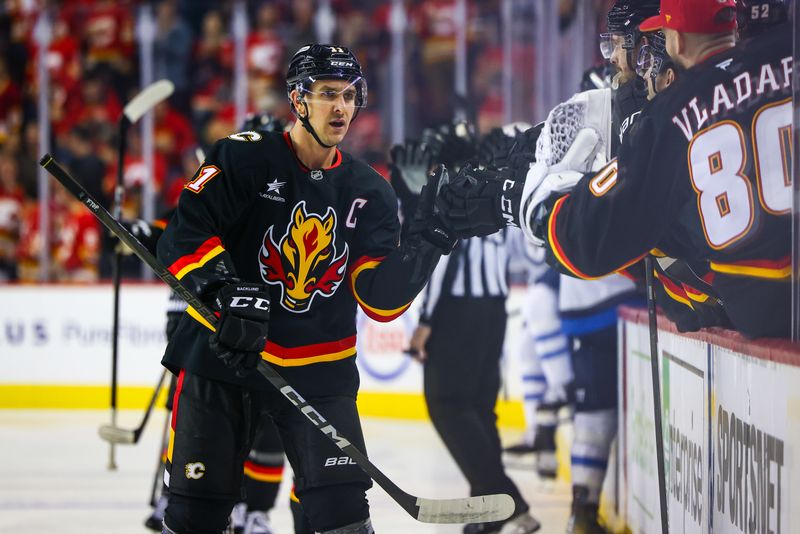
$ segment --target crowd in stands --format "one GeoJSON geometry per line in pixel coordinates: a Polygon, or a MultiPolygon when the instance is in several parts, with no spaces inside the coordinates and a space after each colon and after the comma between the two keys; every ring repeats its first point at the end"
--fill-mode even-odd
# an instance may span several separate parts
{"type": "MultiPolygon", "coordinates": [[[[117,172],[118,122],[123,107],[141,88],[138,16],[144,0],[9,0],[0,5],[0,281],[95,281],[109,276],[109,241],[95,221],[52,180],[49,207],[50,272],[40,272],[41,239],[38,170],[40,125],[38,67],[42,59],[47,67],[51,151],[79,178],[93,196],[109,207],[117,172]],[[37,24],[43,9],[49,14],[52,25],[47,52],[40,54],[37,24]]],[[[216,140],[238,130],[234,100],[235,41],[232,34],[233,0],[162,0],[151,3],[154,25],[153,59],[154,79],[170,79],[176,87],[173,96],[154,109],[154,186],[157,196],[156,213],[175,204],[184,182],[196,169],[195,147],[206,149],[216,140]]],[[[456,0],[406,0],[404,119],[409,136],[428,126],[451,120],[458,106],[467,111],[484,132],[502,121],[501,77],[502,35],[499,0],[468,2],[469,100],[454,96],[456,37],[456,0]]],[[[353,124],[344,148],[363,158],[386,176],[386,157],[390,141],[389,97],[395,76],[390,67],[390,2],[386,0],[331,0],[334,41],[358,52],[369,82],[369,105],[353,124]]],[[[248,28],[245,38],[248,112],[268,112],[291,121],[283,80],[288,59],[301,45],[318,40],[320,4],[317,0],[246,1],[248,28]]],[[[122,217],[132,219],[141,215],[141,186],[149,176],[143,159],[140,128],[128,128],[124,170],[125,198],[122,217]]],[[[532,88],[533,11],[516,6],[515,59],[515,84],[532,88]]],[[[575,0],[562,0],[562,23],[574,12],[575,0]]]]}

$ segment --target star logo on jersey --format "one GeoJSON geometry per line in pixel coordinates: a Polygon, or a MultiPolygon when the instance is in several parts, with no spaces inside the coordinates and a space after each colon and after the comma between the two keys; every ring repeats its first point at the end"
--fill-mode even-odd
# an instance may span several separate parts
{"type": "Polygon", "coordinates": [[[267,184],[268,188],[267,193],[274,192],[277,194],[280,194],[280,188],[281,188],[287,183],[285,182],[280,182],[279,183],[277,179],[274,179],[273,182],[267,184]]]}
{"type": "Polygon", "coordinates": [[[275,201],[280,202],[286,202],[285,198],[281,195],[281,188],[286,185],[286,182],[279,182],[276,177],[272,182],[267,182],[267,190],[264,192],[259,192],[259,196],[266,199],[275,201]]]}
{"type": "Polygon", "coordinates": [[[349,252],[346,243],[343,251],[337,255],[336,244],[336,215],[333,207],[328,207],[324,215],[308,212],[305,201],[301,201],[294,207],[285,234],[276,241],[273,237],[275,226],[270,227],[265,234],[259,255],[259,260],[261,277],[267,284],[276,285],[281,288],[281,306],[290,312],[301,313],[307,312],[316,296],[331,297],[343,280],[349,252]]]}

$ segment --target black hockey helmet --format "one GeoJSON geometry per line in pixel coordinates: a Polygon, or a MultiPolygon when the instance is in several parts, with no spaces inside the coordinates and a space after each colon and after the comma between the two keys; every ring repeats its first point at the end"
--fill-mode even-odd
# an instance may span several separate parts
{"type": "Polygon", "coordinates": [[[660,0],[617,0],[607,14],[607,32],[600,35],[600,48],[604,59],[610,59],[614,49],[613,36],[623,36],[623,48],[628,51],[628,63],[633,68],[632,52],[641,37],[638,27],[645,19],[659,14],[660,6],[660,0]]]}
{"type": "Polygon", "coordinates": [[[260,113],[250,113],[246,116],[245,121],[242,127],[242,131],[253,131],[261,133],[276,132],[283,132],[286,127],[286,123],[280,119],[267,112],[260,113]]]}
{"type": "Polygon", "coordinates": [[[788,0],[736,0],[736,11],[738,31],[740,39],[747,39],[755,36],[761,33],[768,28],[784,22],[788,19],[788,0]]]}
{"type": "Polygon", "coordinates": [[[367,86],[362,71],[360,63],[350,49],[327,44],[309,44],[302,47],[295,53],[290,62],[286,77],[287,94],[296,89],[303,94],[308,93],[313,82],[319,80],[332,79],[345,80],[350,82],[356,90],[356,108],[366,107],[367,99],[367,86]]]}
{"type": "Polygon", "coordinates": [[[641,47],[638,54],[636,69],[637,75],[644,79],[649,71],[650,75],[653,79],[665,69],[673,64],[666,50],[666,41],[662,30],[656,31],[645,33],[647,44],[641,47]]]}
{"type": "Polygon", "coordinates": [[[355,56],[349,48],[325,44],[308,44],[301,47],[291,58],[286,76],[287,94],[291,101],[291,92],[296,89],[300,96],[300,100],[306,108],[306,116],[300,116],[292,104],[291,110],[322,147],[332,148],[321,141],[309,122],[307,100],[315,94],[310,89],[314,82],[320,80],[346,80],[355,91],[354,105],[356,109],[351,121],[357,117],[360,108],[365,107],[367,102],[367,85],[359,62],[355,56]]]}

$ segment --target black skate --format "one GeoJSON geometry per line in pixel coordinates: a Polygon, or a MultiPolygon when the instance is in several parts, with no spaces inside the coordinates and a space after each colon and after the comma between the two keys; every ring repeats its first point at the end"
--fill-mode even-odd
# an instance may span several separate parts
{"type": "Polygon", "coordinates": [[[584,486],[577,485],[573,487],[573,493],[572,512],[567,525],[567,534],[609,534],[609,531],[598,522],[598,504],[587,502],[589,490],[584,486]]]}

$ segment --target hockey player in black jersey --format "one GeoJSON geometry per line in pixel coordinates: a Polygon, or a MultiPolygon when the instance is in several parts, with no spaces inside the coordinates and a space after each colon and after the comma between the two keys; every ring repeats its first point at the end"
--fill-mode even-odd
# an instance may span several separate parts
{"type": "MultiPolygon", "coordinates": [[[[528,176],[521,198],[525,215],[522,222],[530,237],[544,241],[551,262],[564,272],[589,279],[620,270],[655,248],[674,258],[703,263],[710,269],[706,280],[721,299],[733,327],[750,337],[789,336],[791,170],[791,28],[784,24],[761,36],[735,46],[735,2],[708,0],[690,2],[663,0],[660,16],[641,24],[644,30],[664,29],[669,56],[683,69],[678,81],[646,106],[638,120],[636,135],[625,139],[618,156],[597,173],[578,166],[553,173],[546,169],[537,177],[528,176]],[[565,180],[577,183],[569,194],[549,195],[548,188],[565,180]]],[[[589,157],[592,153],[591,143],[572,147],[589,157]]],[[[586,130],[576,137],[581,143],[594,134],[586,130]]],[[[503,215],[498,201],[496,219],[503,215]]]]}
{"type": "Polygon", "coordinates": [[[176,213],[158,245],[159,257],[185,286],[216,308],[221,318],[213,335],[201,317],[189,307],[162,362],[179,375],[168,458],[170,500],[165,519],[166,532],[221,532],[240,490],[243,465],[259,413],[270,412],[278,428],[296,478],[296,493],[314,530],[321,532],[372,533],[365,492],[372,482],[355,463],[338,461],[341,453],[266,381],[250,373],[260,358],[279,369],[282,376],[356,446],[365,451],[355,401],[359,382],[355,359],[355,314],[357,304],[372,318],[388,322],[403,313],[423,286],[442,253],[450,252],[455,242],[442,214],[436,214],[434,203],[443,170],[434,173],[422,192],[418,211],[400,245],[397,202],[390,185],[368,166],[336,148],[367,99],[367,87],[356,57],[346,48],[318,44],[304,46],[292,57],[287,76],[287,90],[297,121],[288,133],[240,132],[216,143],[181,196],[176,213]]]}
{"type": "Polygon", "coordinates": [[[609,11],[606,18],[607,32],[600,35],[600,47],[603,57],[610,62],[615,72],[612,77],[613,101],[612,112],[613,116],[612,127],[613,140],[611,148],[612,154],[616,152],[625,134],[632,126],[646,101],[647,91],[643,81],[636,73],[637,59],[645,40],[639,29],[639,24],[648,17],[658,14],[659,0],[617,0],[609,11]]]}

